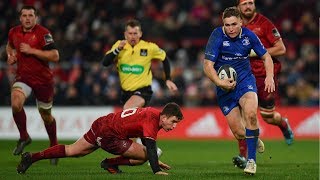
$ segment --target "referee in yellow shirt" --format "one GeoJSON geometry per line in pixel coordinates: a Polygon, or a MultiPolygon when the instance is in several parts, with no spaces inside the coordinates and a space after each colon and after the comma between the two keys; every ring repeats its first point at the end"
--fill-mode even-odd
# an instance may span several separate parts
{"type": "Polygon", "coordinates": [[[154,43],[145,41],[140,39],[142,36],[141,25],[139,21],[135,20],[130,20],[126,23],[124,35],[126,40],[118,40],[112,47],[105,55],[103,59],[103,65],[107,66],[116,61],[116,64],[120,80],[122,90],[121,97],[121,103],[124,104],[123,109],[126,109],[134,107],[142,107],[148,104],[150,100],[153,93],[151,87],[152,82],[151,61],[155,59],[162,61],[165,73],[166,80],[166,84],[169,89],[173,91],[177,90],[176,85],[171,81],[170,76],[170,67],[168,58],[166,57],[166,53],[154,43]]]}

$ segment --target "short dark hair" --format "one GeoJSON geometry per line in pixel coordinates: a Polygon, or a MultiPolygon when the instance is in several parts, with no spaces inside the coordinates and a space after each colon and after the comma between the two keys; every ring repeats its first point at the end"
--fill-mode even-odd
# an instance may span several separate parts
{"type": "Polygon", "coordinates": [[[180,108],[179,105],[173,102],[166,104],[163,109],[161,113],[159,114],[164,115],[168,116],[166,117],[176,116],[178,120],[182,120],[184,118],[180,108]]]}
{"type": "Polygon", "coordinates": [[[228,18],[234,16],[238,18],[241,18],[241,14],[239,10],[234,6],[230,7],[229,7],[224,10],[223,14],[222,19],[228,18]]]}
{"type": "Polygon", "coordinates": [[[138,20],[134,19],[131,19],[127,21],[125,25],[125,30],[126,30],[128,26],[133,27],[138,27],[141,29],[139,30],[143,30],[141,28],[141,24],[138,20]]]}
{"type": "Polygon", "coordinates": [[[37,17],[38,13],[35,7],[30,5],[25,5],[20,9],[19,13],[20,17],[22,13],[22,10],[34,10],[35,15],[36,15],[37,17]]]}

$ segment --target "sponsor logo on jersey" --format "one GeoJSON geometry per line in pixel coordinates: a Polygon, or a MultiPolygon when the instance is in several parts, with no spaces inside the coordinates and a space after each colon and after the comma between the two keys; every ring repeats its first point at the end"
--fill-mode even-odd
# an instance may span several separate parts
{"type": "Polygon", "coordinates": [[[253,90],[253,86],[252,85],[248,85],[247,88],[251,90],[253,90]]]}
{"type": "Polygon", "coordinates": [[[144,67],[140,65],[135,65],[131,66],[127,64],[121,64],[120,67],[120,71],[126,74],[142,74],[144,70],[144,67]]]}
{"type": "Polygon", "coordinates": [[[223,109],[223,110],[226,114],[229,110],[229,107],[228,106],[224,106],[223,109]]]}
{"type": "Polygon", "coordinates": [[[223,46],[230,46],[230,45],[229,41],[223,41],[223,46]]]}
{"type": "Polygon", "coordinates": [[[148,54],[148,53],[147,49],[141,49],[140,52],[140,56],[147,56],[148,54]]]}

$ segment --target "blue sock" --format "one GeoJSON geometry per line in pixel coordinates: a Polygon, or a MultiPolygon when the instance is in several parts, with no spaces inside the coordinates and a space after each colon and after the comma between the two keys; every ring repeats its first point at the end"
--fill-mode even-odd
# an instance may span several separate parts
{"type": "Polygon", "coordinates": [[[254,159],[255,162],[256,160],[256,150],[257,142],[259,135],[259,129],[253,130],[247,129],[246,127],[246,140],[248,148],[248,159],[254,159]]]}

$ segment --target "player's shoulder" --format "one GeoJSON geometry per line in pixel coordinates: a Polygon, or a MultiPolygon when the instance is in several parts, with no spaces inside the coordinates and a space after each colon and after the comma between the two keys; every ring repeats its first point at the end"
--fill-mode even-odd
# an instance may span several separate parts
{"type": "Polygon", "coordinates": [[[160,110],[154,107],[146,107],[142,109],[146,112],[145,113],[153,115],[159,115],[160,114],[160,110]]]}
{"type": "Polygon", "coordinates": [[[222,26],[214,28],[212,32],[213,34],[222,35],[224,34],[223,29],[223,27],[222,26]]]}
{"type": "Polygon", "coordinates": [[[51,32],[45,27],[39,24],[36,24],[34,28],[37,33],[41,33],[46,34],[51,32]]]}
{"type": "Polygon", "coordinates": [[[155,43],[150,41],[144,40],[140,40],[139,43],[140,46],[145,47],[149,47],[152,48],[157,47],[159,46],[155,43]]]}
{"type": "Polygon", "coordinates": [[[269,24],[273,25],[272,21],[267,17],[260,13],[257,13],[257,18],[260,23],[261,24],[265,24],[266,23],[267,25],[271,25],[269,24]]]}
{"type": "Polygon", "coordinates": [[[10,28],[9,32],[17,32],[22,31],[22,25],[19,25],[15,26],[11,28],[10,28]]]}

